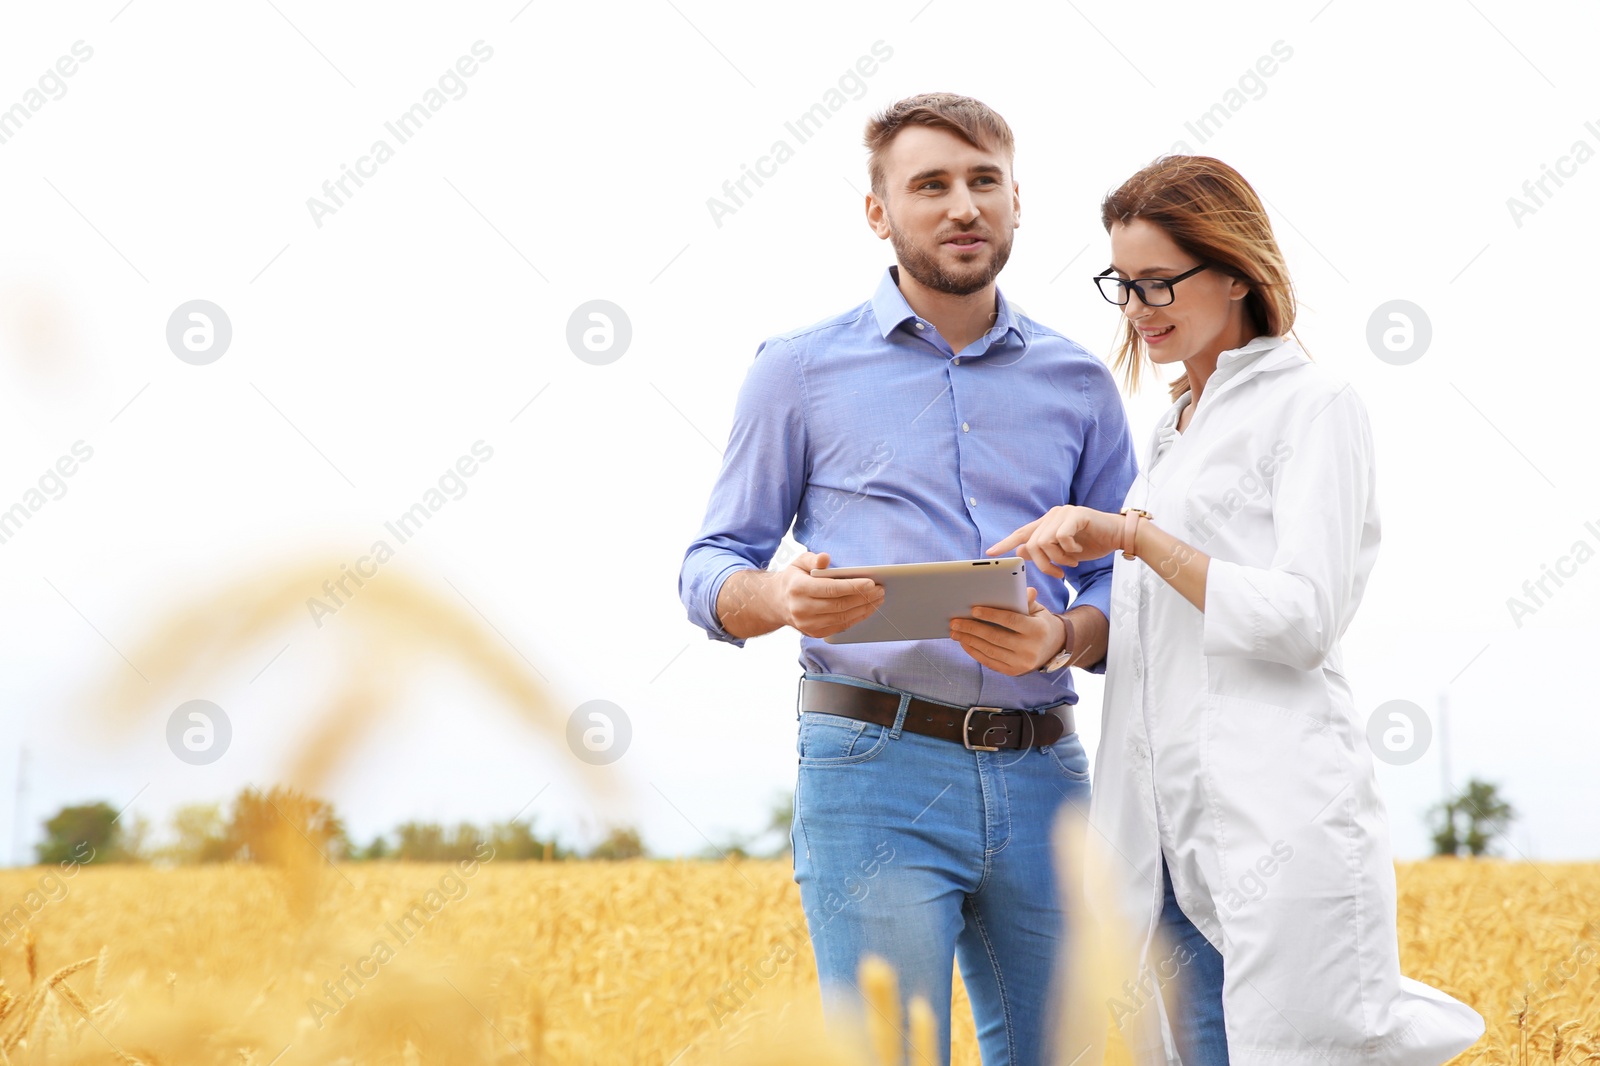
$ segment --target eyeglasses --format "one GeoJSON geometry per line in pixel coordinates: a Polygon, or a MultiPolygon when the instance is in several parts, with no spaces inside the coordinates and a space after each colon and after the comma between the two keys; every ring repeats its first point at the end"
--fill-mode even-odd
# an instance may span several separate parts
{"type": "Polygon", "coordinates": [[[1115,277],[1111,268],[1093,278],[1103,298],[1114,305],[1123,306],[1128,302],[1128,289],[1136,290],[1142,302],[1149,307],[1170,305],[1174,299],[1172,288],[1177,283],[1206,269],[1208,265],[1203,263],[1172,278],[1149,278],[1133,280],[1125,280],[1115,277]]]}

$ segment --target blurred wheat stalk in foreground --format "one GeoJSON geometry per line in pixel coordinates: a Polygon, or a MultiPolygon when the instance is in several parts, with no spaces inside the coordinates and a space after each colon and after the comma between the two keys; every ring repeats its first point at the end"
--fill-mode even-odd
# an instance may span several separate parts
{"type": "MultiPolygon", "coordinates": [[[[326,625],[324,654],[337,666],[332,692],[324,698],[314,731],[294,746],[294,760],[277,780],[313,795],[432,664],[455,665],[500,698],[552,746],[565,746],[565,716],[536,668],[462,598],[447,595],[391,566],[366,581],[326,625]]],[[[177,703],[203,692],[215,692],[226,679],[257,668],[285,633],[304,633],[309,623],[307,598],[325,596],[323,585],[349,568],[336,559],[320,558],[300,564],[265,568],[266,573],[209,591],[159,616],[128,656],[143,671],[117,670],[104,690],[89,702],[114,739],[168,714],[177,703]]],[[[573,772],[598,797],[604,795],[606,778],[574,759],[573,772]]]]}

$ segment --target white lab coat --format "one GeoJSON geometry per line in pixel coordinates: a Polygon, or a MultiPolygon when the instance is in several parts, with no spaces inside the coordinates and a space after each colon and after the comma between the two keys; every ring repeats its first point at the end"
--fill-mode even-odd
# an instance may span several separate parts
{"type": "MultiPolygon", "coordinates": [[[[1263,337],[1221,355],[1188,428],[1176,433],[1181,397],[1159,425],[1125,505],[1149,510],[1158,525],[1211,557],[1203,615],[1152,570],[1161,560],[1115,560],[1102,733],[1094,773],[1088,867],[1106,873],[1092,904],[1124,919],[1124,963],[1141,966],[1148,991],[1182,965],[1154,936],[1161,900],[1160,860],[1165,851],[1178,903],[1225,960],[1224,1007],[1231,1066],[1432,1066],[1475,1044],[1485,1027],[1474,1009],[1399,973],[1395,887],[1386,813],[1338,643],[1363,594],[1379,545],[1373,447],[1366,409],[1353,390],[1310,361],[1291,339],[1263,337]]],[[[1175,1063],[1159,995],[1142,996],[1137,973],[1131,993],[1109,1004],[1123,1037],[1139,1063],[1175,1063]]]]}

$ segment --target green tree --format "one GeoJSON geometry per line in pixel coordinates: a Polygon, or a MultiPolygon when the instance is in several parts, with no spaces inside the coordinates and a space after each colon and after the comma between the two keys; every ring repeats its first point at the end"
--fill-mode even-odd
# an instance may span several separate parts
{"type": "Polygon", "coordinates": [[[487,838],[477,826],[463,821],[450,830],[437,823],[406,822],[397,828],[396,835],[399,842],[394,856],[403,861],[426,862],[451,862],[474,858],[479,844],[487,838]]]}
{"type": "Polygon", "coordinates": [[[235,799],[226,833],[230,857],[250,861],[283,864],[302,849],[314,849],[318,856],[335,860],[348,857],[349,843],[345,829],[330,804],[288,788],[275,786],[266,792],[247,786],[235,799]]]}
{"type": "Polygon", "coordinates": [[[493,847],[496,861],[519,861],[541,858],[542,846],[535,836],[529,823],[513,820],[494,824],[491,828],[489,841],[493,847]]]}
{"type": "Polygon", "coordinates": [[[42,823],[47,835],[46,840],[35,847],[39,862],[49,864],[74,861],[81,863],[123,861],[128,857],[124,844],[117,811],[104,801],[93,804],[63,808],[55,815],[42,823]]]}
{"type": "Polygon", "coordinates": [[[588,858],[602,860],[620,860],[644,857],[644,851],[638,830],[628,827],[618,826],[611,829],[603,840],[588,853],[588,858]]]}
{"type": "Polygon", "coordinates": [[[774,802],[768,824],[763,834],[770,839],[776,838],[777,842],[774,848],[765,855],[770,858],[779,858],[789,855],[792,850],[792,841],[790,835],[794,812],[793,801],[793,792],[781,795],[774,802]]]}
{"type": "Polygon", "coordinates": [[[366,861],[384,860],[390,858],[392,854],[388,840],[385,834],[377,834],[365,848],[356,853],[353,857],[359,860],[366,861]]]}
{"type": "Polygon", "coordinates": [[[774,799],[766,825],[753,834],[729,833],[722,843],[709,846],[696,853],[697,858],[709,860],[728,858],[745,858],[780,859],[789,855],[792,847],[790,832],[793,815],[793,793],[778,794],[774,799]]]}
{"type": "Polygon", "coordinates": [[[225,861],[233,857],[220,804],[195,803],[181,806],[172,815],[172,827],[177,840],[164,851],[167,856],[181,863],[211,863],[225,861]]]}
{"type": "Polygon", "coordinates": [[[142,815],[135,815],[131,817],[123,817],[117,821],[117,835],[115,843],[118,860],[126,862],[145,862],[152,856],[148,843],[150,824],[148,819],[142,815]]]}
{"type": "Polygon", "coordinates": [[[437,823],[412,821],[401,824],[392,833],[398,842],[393,851],[364,857],[392,857],[403,861],[426,862],[451,862],[478,857],[479,849],[485,841],[493,847],[495,862],[569,858],[571,853],[553,840],[540,839],[528,822],[514,820],[490,824],[486,830],[472,823],[462,821],[451,830],[437,823]]]}
{"type": "Polygon", "coordinates": [[[444,828],[436,823],[422,823],[412,821],[401,824],[396,831],[397,841],[396,858],[402,861],[439,861],[443,851],[444,828]]]}
{"type": "Polygon", "coordinates": [[[1482,856],[1489,853],[1496,837],[1503,837],[1507,826],[1517,816],[1512,806],[1499,795],[1497,786],[1474,778],[1452,799],[1436,805],[1430,812],[1434,822],[1432,836],[1435,856],[1456,856],[1465,853],[1474,856],[1482,856]]]}
{"type": "Polygon", "coordinates": [[[529,822],[514,820],[496,823],[491,827],[490,841],[494,848],[497,861],[510,860],[557,860],[571,857],[571,852],[561,846],[553,839],[540,839],[529,822]]]}

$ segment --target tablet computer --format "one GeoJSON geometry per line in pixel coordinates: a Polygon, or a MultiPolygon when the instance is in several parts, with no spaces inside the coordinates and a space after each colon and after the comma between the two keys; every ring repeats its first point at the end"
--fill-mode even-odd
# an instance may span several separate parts
{"type": "Polygon", "coordinates": [[[885,597],[877,612],[848,629],[824,638],[826,643],[837,644],[949,638],[949,621],[954,618],[972,618],[971,607],[988,606],[1023,613],[1027,612],[1027,586],[1024,560],[1014,557],[811,569],[811,577],[836,579],[868,577],[884,587],[885,597]]]}

